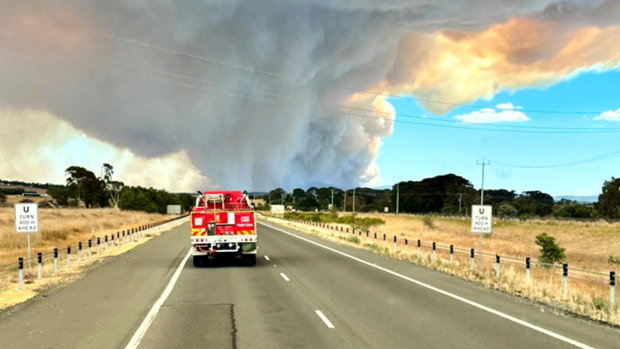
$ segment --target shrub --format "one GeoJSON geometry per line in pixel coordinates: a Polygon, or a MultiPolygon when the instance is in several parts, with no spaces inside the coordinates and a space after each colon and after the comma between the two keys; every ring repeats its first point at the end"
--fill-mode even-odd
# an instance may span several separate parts
{"type": "Polygon", "coordinates": [[[425,227],[432,230],[436,228],[436,227],[433,220],[431,216],[424,216],[423,221],[425,227]]]}
{"type": "Polygon", "coordinates": [[[554,263],[563,261],[565,258],[565,248],[560,247],[555,241],[555,238],[546,234],[547,233],[542,233],[536,236],[536,244],[540,247],[541,255],[539,260],[543,263],[554,264],[554,263]]]}

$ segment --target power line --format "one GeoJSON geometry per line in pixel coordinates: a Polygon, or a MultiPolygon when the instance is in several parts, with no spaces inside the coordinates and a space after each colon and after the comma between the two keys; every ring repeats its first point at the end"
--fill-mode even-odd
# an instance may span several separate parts
{"type": "Polygon", "coordinates": [[[531,169],[552,168],[556,168],[574,166],[600,161],[607,160],[615,158],[620,157],[620,150],[613,152],[589,158],[581,160],[570,162],[548,165],[518,165],[505,163],[493,160],[494,164],[506,167],[518,168],[531,169]]]}
{"type": "MultiPolygon", "coordinates": [[[[269,71],[242,66],[196,54],[175,50],[160,46],[132,39],[122,37],[109,33],[98,31],[84,25],[80,28],[64,23],[53,21],[40,17],[36,17],[38,20],[91,34],[97,36],[135,46],[167,54],[191,59],[205,63],[220,65],[227,68],[259,74],[296,84],[303,84],[304,82],[298,79],[269,71]]],[[[405,95],[395,95],[383,92],[340,85],[341,86],[333,86],[340,89],[371,94],[377,96],[381,96],[398,99],[408,99],[458,107],[464,107],[476,109],[491,108],[488,106],[479,105],[468,103],[458,103],[405,95]]],[[[561,114],[590,115],[599,115],[605,111],[581,111],[532,109],[520,108],[518,111],[530,113],[561,114]]]]}

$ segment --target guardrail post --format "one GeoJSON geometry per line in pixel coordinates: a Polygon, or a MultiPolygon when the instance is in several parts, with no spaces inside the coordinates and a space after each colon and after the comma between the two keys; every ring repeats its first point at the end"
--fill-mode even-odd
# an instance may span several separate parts
{"type": "Polygon", "coordinates": [[[472,247],[472,249],[470,249],[470,271],[474,272],[474,265],[475,251],[472,247]]]}
{"type": "Polygon", "coordinates": [[[408,249],[408,239],[405,238],[404,241],[405,251],[409,250],[408,249]]]}
{"type": "Polygon", "coordinates": [[[610,271],[610,311],[613,310],[615,301],[615,283],[616,279],[615,275],[615,271],[610,271]]]}
{"type": "Polygon", "coordinates": [[[71,262],[71,247],[69,244],[67,247],[67,269],[70,270],[71,262]]]}
{"type": "Polygon", "coordinates": [[[120,242],[122,246],[125,242],[125,230],[123,230],[122,233],[122,240],[121,238],[120,242]]]}
{"type": "Polygon", "coordinates": [[[368,244],[369,240],[369,231],[366,231],[366,241],[368,244]]]}
{"type": "Polygon", "coordinates": [[[116,241],[117,245],[120,246],[120,232],[117,232],[116,241]]]}
{"type": "Polygon", "coordinates": [[[437,257],[436,259],[436,242],[432,242],[432,260],[435,261],[436,261],[437,257]]]}
{"type": "Polygon", "coordinates": [[[377,244],[377,234],[375,231],[374,236],[374,243],[377,244]]]}
{"type": "Polygon", "coordinates": [[[563,266],[563,295],[564,299],[567,295],[568,287],[568,264],[564,263],[563,266]]]}
{"type": "Polygon", "coordinates": [[[419,238],[417,241],[417,257],[419,258],[421,255],[421,241],[419,238]]]}
{"type": "Polygon", "coordinates": [[[498,252],[496,255],[496,276],[499,280],[500,276],[500,255],[498,252]]]}
{"type": "Polygon", "coordinates": [[[108,237],[106,234],[104,237],[104,251],[107,251],[108,243],[108,237]]]}
{"type": "Polygon", "coordinates": [[[77,260],[79,264],[81,264],[82,250],[82,242],[78,242],[78,249],[77,260]]]}
{"type": "Polygon", "coordinates": [[[18,259],[18,278],[19,290],[23,290],[23,284],[24,286],[23,279],[23,259],[24,258],[20,257],[18,259]]]}
{"type": "Polygon", "coordinates": [[[531,281],[530,268],[531,270],[531,261],[530,257],[527,257],[526,260],[526,282],[530,283],[531,281]]]}
{"type": "Polygon", "coordinates": [[[89,263],[91,261],[92,249],[92,239],[89,239],[88,242],[88,259],[89,263]]]}
{"type": "Polygon", "coordinates": [[[396,249],[397,245],[397,236],[394,236],[393,239],[394,245],[394,249],[396,249]]]}
{"type": "Polygon", "coordinates": [[[54,255],[53,268],[53,272],[55,276],[58,275],[58,248],[54,248],[53,257],[54,255]]]}
{"type": "Polygon", "coordinates": [[[41,281],[42,275],[42,252],[38,252],[37,255],[38,268],[37,273],[37,280],[40,281],[41,281]]]}
{"type": "Polygon", "coordinates": [[[383,237],[384,247],[386,244],[386,235],[384,232],[383,237]]]}
{"type": "Polygon", "coordinates": [[[101,251],[100,252],[101,241],[100,237],[97,237],[97,257],[100,257],[101,251]]]}
{"type": "Polygon", "coordinates": [[[453,261],[454,253],[454,245],[451,244],[450,247],[450,263],[454,262],[453,261]]]}

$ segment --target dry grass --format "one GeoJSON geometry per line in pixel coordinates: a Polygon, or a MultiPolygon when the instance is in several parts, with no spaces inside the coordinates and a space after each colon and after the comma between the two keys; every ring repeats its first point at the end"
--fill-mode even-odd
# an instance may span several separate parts
{"type": "MultiPolygon", "coordinates": [[[[610,310],[608,277],[571,271],[569,275],[568,292],[565,298],[563,293],[561,269],[553,268],[549,269],[532,263],[530,282],[526,280],[524,257],[538,258],[538,246],[534,244],[536,234],[545,232],[555,237],[559,244],[566,248],[567,262],[570,267],[604,272],[617,269],[615,265],[610,265],[607,261],[610,255],[620,255],[620,224],[603,222],[582,223],[578,222],[548,221],[509,222],[503,221],[494,222],[494,233],[484,238],[483,251],[494,254],[485,257],[481,263],[476,256],[474,271],[470,270],[469,248],[478,249],[479,236],[470,232],[469,220],[451,218],[433,217],[433,230],[425,224],[422,217],[407,216],[359,215],[369,217],[380,217],[387,223],[372,230],[368,240],[365,233],[355,238],[348,234],[318,227],[289,222],[284,223],[308,233],[344,244],[369,250],[376,253],[408,261],[476,282],[483,285],[535,301],[551,305],[556,308],[587,316],[594,319],[620,325],[620,316],[617,295],[614,308],[610,310]],[[500,278],[496,277],[494,253],[503,255],[500,271],[500,278]],[[454,259],[450,263],[448,247],[452,243],[455,247],[454,259]],[[438,249],[433,259],[430,244],[437,241],[438,249]],[[422,240],[421,254],[417,253],[417,239],[422,240]],[[393,235],[398,236],[398,243],[394,246],[393,235]],[[517,261],[509,260],[506,256],[518,257],[517,261]],[[409,246],[404,245],[404,238],[409,239],[409,246]],[[383,242],[383,234],[387,235],[387,241],[383,242]],[[372,238],[377,231],[377,242],[372,238]]],[[[347,226],[332,224],[332,226],[347,226]]]]}
{"type": "MultiPolygon", "coordinates": [[[[31,250],[34,257],[38,251],[48,255],[55,248],[61,249],[67,245],[82,241],[84,245],[88,239],[105,234],[111,234],[117,231],[134,228],[140,225],[163,220],[167,216],[158,214],[149,214],[144,212],[122,211],[110,208],[106,209],[39,209],[39,233],[31,233],[31,250]]],[[[18,257],[27,257],[27,235],[15,233],[14,208],[0,208],[0,265],[17,262],[18,257]]]]}
{"type": "MultiPolygon", "coordinates": [[[[42,270],[42,279],[37,281],[37,266],[36,262],[31,268],[24,267],[24,289],[19,291],[18,282],[18,275],[16,270],[5,270],[0,276],[0,309],[12,306],[32,298],[52,285],[68,282],[79,277],[84,270],[92,264],[101,262],[103,259],[124,253],[158,235],[176,226],[185,222],[185,220],[178,220],[149,229],[133,235],[131,238],[127,237],[121,243],[117,240],[113,243],[109,242],[107,246],[102,243],[99,250],[95,246],[89,259],[86,247],[82,252],[80,260],[76,252],[72,250],[70,268],[67,264],[67,253],[60,253],[58,260],[58,274],[54,276],[53,259],[51,255],[44,258],[42,270]]],[[[127,213],[126,217],[122,215],[116,223],[127,229],[140,223],[144,224],[163,220],[164,215],[152,215],[140,213],[127,213]],[[125,225],[125,221],[137,221],[132,224],[125,225]],[[137,220],[142,218],[148,218],[148,220],[138,221],[137,220]]],[[[110,218],[109,212],[92,213],[100,219],[110,218]]],[[[66,241],[70,241],[77,234],[69,234],[66,241]]],[[[85,212],[86,218],[92,218],[90,212],[85,212]]],[[[64,212],[65,216],[74,217],[70,212],[64,212]]],[[[79,211],[92,211],[90,210],[75,210],[79,211]]],[[[109,233],[116,230],[111,229],[109,233]]]]}

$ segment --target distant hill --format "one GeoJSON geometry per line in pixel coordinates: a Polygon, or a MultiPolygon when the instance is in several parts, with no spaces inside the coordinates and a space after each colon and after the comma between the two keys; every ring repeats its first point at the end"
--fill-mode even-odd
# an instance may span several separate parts
{"type": "Polygon", "coordinates": [[[597,202],[598,200],[598,195],[588,196],[576,196],[564,195],[560,195],[558,196],[554,196],[554,199],[556,202],[562,200],[560,199],[565,199],[579,202],[584,203],[590,203],[597,202]]]}

